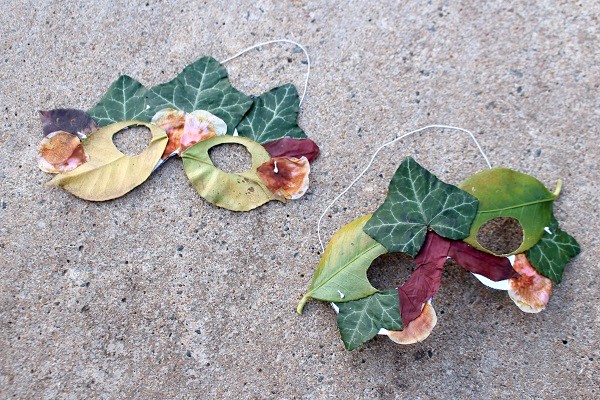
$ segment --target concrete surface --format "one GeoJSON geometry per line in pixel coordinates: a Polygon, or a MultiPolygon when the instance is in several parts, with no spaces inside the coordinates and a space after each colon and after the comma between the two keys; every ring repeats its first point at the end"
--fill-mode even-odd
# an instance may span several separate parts
{"type": "MultiPolygon", "coordinates": [[[[599,274],[598,167],[600,58],[598,30],[599,4],[594,1],[392,2],[249,1],[175,2],[148,0],[144,2],[3,2],[0,23],[2,57],[0,66],[3,127],[0,137],[0,234],[0,398],[130,398],[423,399],[585,399],[598,398],[600,385],[598,324],[599,274]],[[560,223],[581,242],[582,254],[570,264],[546,311],[537,315],[523,315],[504,293],[490,291],[461,269],[447,268],[435,304],[440,323],[425,343],[402,347],[380,338],[354,352],[345,352],[336,328],[334,313],[327,305],[311,301],[301,317],[293,312],[320,258],[315,226],[319,212],[356,174],[379,144],[395,135],[431,123],[453,124],[474,130],[494,163],[532,174],[552,188],[559,177],[566,181],[556,208],[560,223]],[[285,37],[304,43],[312,55],[314,66],[300,124],[322,147],[322,157],[314,164],[310,194],[286,205],[272,203],[251,213],[237,214],[213,207],[193,192],[178,160],[172,160],[141,187],[119,200],[101,204],[80,201],[63,191],[42,186],[50,177],[36,168],[35,155],[42,133],[36,110],[60,107],[90,108],[119,74],[127,73],[149,86],[171,79],[183,67],[204,54],[223,59],[256,42],[285,37]]],[[[383,198],[391,175],[403,156],[410,155],[444,179],[455,184],[485,166],[466,137],[450,132],[427,132],[385,151],[369,175],[334,208],[324,227],[326,238],[349,220],[374,210],[383,198]]],[[[291,46],[281,45],[254,52],[227,65],[235,86],[254,95],[289,80],[301,85],[305,66],[291,46]]]]}

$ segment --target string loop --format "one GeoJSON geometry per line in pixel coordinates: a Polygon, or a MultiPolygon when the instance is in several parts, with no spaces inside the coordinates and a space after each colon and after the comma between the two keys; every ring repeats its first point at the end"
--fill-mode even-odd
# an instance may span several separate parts
{"type": "Polygon", "coordinates": [[[382,145],[375,151],[365,169],[340,193],[332,201],[324,210],[318,219],[317,228],[317,232],[320,245],[323,253],[325,250],[321,235],[321,228],[322,220],[328,211],[344,194],[348,192],[369,169],[373,164],[375,159],[381,150],[395,143],[408,136],[433,128],[446,129],[454,130],[469,134],[487,164],[488,168],[492,168],[490,161],[472,132],[462,128],[445,125],[433,124],[435,125],[429,125],[409,132],[387,142],[382,145]]]}
{"type": "Polygon", "coordinates": [[[251,50],[262,46],[271,44],[280,43],[286,43],[293,44],[300,48],[304,53],[306,57],[307,61],[307,71],[302,94],[300,98],[299,105],[301,106],[306,94],[308,85],[309,78],[311,70],[311,63],[309,54],[304,46],[292,40],[286,39],[277,39],[259,43],[249,47],[230,57],[220,62],[224,64],[241,56],[251,50]]]}

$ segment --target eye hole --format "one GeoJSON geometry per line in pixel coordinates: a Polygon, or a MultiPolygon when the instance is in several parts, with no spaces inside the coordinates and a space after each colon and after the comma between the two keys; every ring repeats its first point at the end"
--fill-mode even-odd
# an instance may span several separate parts
{"type": "Polygon", "coordinates": [[[481,226],[476,237],[479,244],[486,249],[496,254],[508,254],[513,252],[518,249],[523,241],[523,230],[521,225],[517,219],[510,217],[498,217],[490,220],[481,226]]]}
{"type": "Polygon", "coordinates": [[[209,149],[208,153],[211,160],[216,167],[228,173],[241,173],[251,168],[252,164],[252,157],[244,145],[236,144],[220,144],[209,149]]]}
{"type": "Polygon", "coordinates": [[[113,135],[112,140],[117,149],[128,156],[134,156],[141,153],[143,151],[149,146],[152,136],[151,132],[147,127],[139,126],[132,126],[132,127],[124,129],[113,135]]]}
{"type": "Polygon", "coordinates": [[[415,265],[413,257],[403,253],[386,253],[375,259],[367,271],[367,277],[372,286],[380,290],[393,289],[403,284],[411,275],[415,265]]]}

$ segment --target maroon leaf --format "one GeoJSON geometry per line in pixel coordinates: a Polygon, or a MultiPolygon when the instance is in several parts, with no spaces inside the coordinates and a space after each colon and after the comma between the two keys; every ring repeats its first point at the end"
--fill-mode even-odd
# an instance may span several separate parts
{"type": "Polygon", "coordinates": [[[319,156],[319,148],[316,143],[309,139],[295,139],[286,137],[284,138],[262,144],[263,146],[272,157],[289,157],[300,158],[304,155],[308,160],[311,163],[319,156]]]}
{"type": "Polygon", "coordinates": [[[469,271],[486,277],[494,281],[499,281],[520,276],[513,268],[508,258],[495,256],[478,250],[466,243],[461,241],[452,241],[448,256],[455,260],[458,264],[469,271]]]}
{"type": "Polygon", "coordinates": [[[47,135],[53,132],[60,131],[86,136],[99,128],[93,119],[88,114],[81,110],[73,109],[53,109],[55,110],[43,111],[39,111],[41,120],[43,127],[44,135],[47,135]]]}
{"type": "Polygon", "coordinates": [[[494,281],[498,281],[519,276],[506,257],[499,257],[480,251],[461,241],[445,239],[432,231],[428,231],[424,244],[415,258],[416,268],[409,279],[398,289],[403,326],[405,326],[419,316],[425,302],[435,295],[440,287],[442,271],[447,257],[451,258],[468,271],[482,275],[494,281]]]}
{"type": "Polygon", "coordinates": [[[440,236],[434,232],[428,232],[424,243],[415,259],[417,267],[410,277],[403,285],[398,288],[402,320],[404,326],[406,326],[421,314],[423,304],[439,290],[443,268],[447,258],[451,245],[451,241],[440,236]]]}

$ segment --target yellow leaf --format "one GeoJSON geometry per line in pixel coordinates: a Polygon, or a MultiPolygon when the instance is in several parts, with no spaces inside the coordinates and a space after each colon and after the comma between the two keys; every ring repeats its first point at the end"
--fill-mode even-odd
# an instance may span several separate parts
{"type": "Polygon", "coordinates": [[[345,302],[362,299],[377,292],[376,288],[371,285],[367,277],[367,271],[374,260],[381,255],[387,253],[387,249],[369,236],[363,231],[364,227],[373,215],[369,214],[353,221],[341,228],[332,236],[318,265],[308,292],[303,297],[297,307],[297,312],[300,314],[309,298],[333,302],[345,302]]]}
{"type": "Polygon", "coordinates": [[[167,144],[167,135],[163,129],[155,125],[140,121],[124,121],[105,126],[92,133],[83,143],[83,148],[90,157],[89,161],[72,171],[58,175],[46,184],[50,186],[59,186],[80,198],[93,201],[103,201],[117,198],[127,193],[144,182],[150,175],[159,160],[167,144]],[[128,156],[119,151],[113,143],[112,138],[116,133],[131,126],[144,126],[150,129],[152,136],[149,146],[139,154],[134,156],[128,156]]]}

